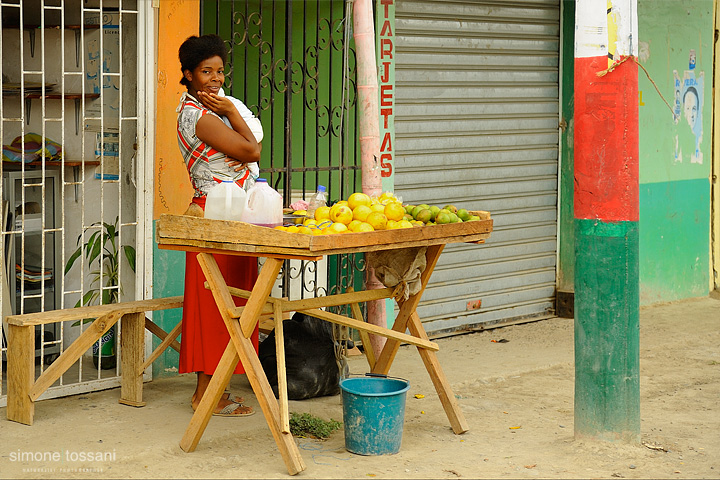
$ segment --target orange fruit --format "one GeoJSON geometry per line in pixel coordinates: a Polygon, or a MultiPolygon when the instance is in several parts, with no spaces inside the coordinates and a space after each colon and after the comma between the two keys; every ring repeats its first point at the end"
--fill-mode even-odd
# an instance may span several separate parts
{"type": "Polygon", "coordinates": [[[387,223],[387,218],[384,213],[378,212],[372,212],[367,216],[366,222],[372,226],[376,230],[382,230],[386,229],[387,223]]]}
{"type": "Polygon", "coordinates": [[[334,222],[338,222],[347,225],[353,220],[353,212],[348,206],[344,205],[340,205],[336,204],[330,210],[330,220],[334,222]]]}
{"type": "Polygon", "coordinates": [[[299,232],[299,227],[295,225],[291,225],[286,228],[286,231],[290,233],[295,233],[299,232]]]}
{"type": "Polygon", "coordinates": [[[411,222],[405,219],[402,220],[398,222],[399,228],[413,228],[413,226],[411,222]]]}
{"type": "Polygon", "coordinates": [[[355,230],[355,232],[359,233],[364,232],[369,232],[374,231],[374,228],[369,223],[365,222],[361,222],[361,223],[355,230]]]}
{"type": "Polygon", "coordinates": [[[312,234],[312,229],[308,227],[304,226],[300,226],[299,228],[298,226],[298,233],[305,234],[312,234]]]}
{"type": "Polygon", "coordinates": [[[348,229],[353,232],[355,231],[357,227],[363,223],[359,220],[352,220],[348,225],[348,229]]]}
{"type": "Polygon", "coordinates": [[[314,214],[314,217],[316,221],[321,222],[321,221],[329,219],[330,213],[330,207],[326,206],[322,206],[317,208],[314,214]]]}
{"type": "Polygon", "coordinates": [[[367,194],[360,192],[352,193],[348,199],[348,206],[354,211],[357,207],[361,205],[368,206],[371,204],[371,199],[367,194]]]}
{"type": "Polygon", "coordinates": [[[334,222],[328,229],[333,231],[335,233],[343,233],[348,231],[348,229],[346,225],[342,223],[338,222],[334,222]]]}
{"type": "Polygon", "coordinates": [[[370,208],[373,212],[377,212],[384,213],[385,205],[383,204],[377,203],[373,203],[370,208]]]}
{"type": "Polygon", "coordinates": [[[309,218],[304,220],[303,225],[308,227],[313,228],[317,226],[317,221],[314,219],[309,218]]]}
{"type": "Polygon", "coordinates": [[[275,230],[279,230],[284,231],[286,230],[286,227],[281,225],[274,227],[275,230]]]}
{"type": "Polygon", "coordinates": [[[311,234],[315,236],[324,234],[322,233],[324,232],[320,229],[317,228],[311,229],[311,234]]]}
{"type": "Polygon", "coordinates": [[[359,205],[353,209],[353,219],[358,220],[362,222],[366,220],[367,216],[373,211],[368,205],[359,205]]]}
{"type": "Polygon", "coordinates": [[[384,213],[389,220],[399,221],[403,219],[406,212],[403,206],[399,203],[395,202],[391,202],[386,205],[384,209],[384,213]]]}

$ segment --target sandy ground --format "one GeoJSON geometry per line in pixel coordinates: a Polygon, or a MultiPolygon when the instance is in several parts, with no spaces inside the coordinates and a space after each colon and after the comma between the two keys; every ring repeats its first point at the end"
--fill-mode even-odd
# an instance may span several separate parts
{"type": "MultiPolygon", "coordinates": [[[[454,435],[416,350],[402,346],[391,373],[409,380],[412,386],[407,399],[402,447],[397,455],[359,456],[345,451],[343,430],[337,431],[327,440],[295,439],[307,468],[298,478],[720,478],[720,300],[714,296],[641,309],[641,445],[575,441],[573,430],[573,320],[555,319],[437,340],[440,346],[439,358],[471,428],[463,435],[454,435]],[[505,338],[507,343],[491,342],[505,338]]],[[[33,427],[6,421],[4,408],[0,410],[0,478],[289,478],[284,465],[245,376],[234,376],[231,389],[244,395],[259,413],[247,418],[213,417],[195,453],[185,453],[177,445],[191,417],[190,398],[195,381],[192,374],[152,381],[145,386],[146,407],[138,409],[119,405],[119,389],[38,402],[33,427]],[[21,452],[47,453],[47,461],[18,461],[21,452]],[[104,460],[81,461],[80,455],[102,455],[104,460]],[[49,459],[56,452],[61,460],[49,459]]],[[[342,420],[341,396],[289,402],[291,411],[308,412],[326,419],[342,420]]],[[[365,357],[352,357],[350,363],[352,373],[367,372],[365,357]]]]}

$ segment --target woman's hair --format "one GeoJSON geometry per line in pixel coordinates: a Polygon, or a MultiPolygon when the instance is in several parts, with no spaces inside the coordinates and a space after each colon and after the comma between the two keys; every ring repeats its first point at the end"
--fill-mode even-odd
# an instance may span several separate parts
{"type": "Polygon", "coordinates": [[[224,41],[218,35],[212,34],[198,36],[191,36],[185,40],[179,49],[179,58],[183,75],[180,83],[187,87],[191,83],[184,77],[184,72],[187,70],[193,71],[202,61],[215,56],[219,56],[222,60],[224,65],[227,59],[227,50],[224,41]]]}

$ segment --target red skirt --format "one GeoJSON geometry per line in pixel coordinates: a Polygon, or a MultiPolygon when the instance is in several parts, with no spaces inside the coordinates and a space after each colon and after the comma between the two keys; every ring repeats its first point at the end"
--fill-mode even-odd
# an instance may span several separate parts
{"type": "MultiPolygon", "coordinates": [[[[206,279],[197,259],[197,253],[187,252],[186,257],[184,297],[181,346],[179,364],[179,373],[202,372],[209,375],[213,374],[230,340],[229,334],[210,290],[203,287],[206,279]]],[[[214,256],[226,283],[231,286],[251,291],[258,276],[257,258],[215,254],[214,256]]],[[[257,353],[258,345],[258,327],[257,324],[251,339],[257,353]]],[[[239,361],[233,373],[240,374],[246,372],[239,361]]],[[[233,296],[236,306],[244,305],[247,301],[233,296]]]]}

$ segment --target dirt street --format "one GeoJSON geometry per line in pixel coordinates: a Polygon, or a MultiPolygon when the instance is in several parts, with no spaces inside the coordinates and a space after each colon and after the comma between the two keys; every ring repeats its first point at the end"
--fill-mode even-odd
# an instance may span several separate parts
{"type": "MultiPolygon", "coordinates": [[[[402,346],[390,374],[408,379],[412,385],[407,398],[402,448],[397,455],[360,456],[346,452],[342,429],[325,442],[296,438],[307,469],[296,478],[661,478],[720,478],[720,300],[716,293],[710,297],[641,308],[641,393],[642,445],[577,442],[573,437],[573,320],[555,319],[437,340],[440,346],[439,358],[471,428],[463,435],[454,435],[416,349],[402,346]]],[[[32,428],[5,420],[5,408],[0,408],[0,478],[290,478],[245,376],[234,376],[230,388],[245,396],[258,413],[250,418],[213,417],[195,453],[185,453],[177,446],[192,415],[190,400],[195,381],[192,374],[152,381],[144,386],[145,408],[134,408],[118,404],[119,389],[38,402],[32,428]],[[20,461],[22,452],[43,452],[47,460],[20,461]]],[[[341,396],[290,402],[290,410],[342,421],[341,396]]],[[[351,373],[366,373],[367,361],[361,356],[350,359],[351,373]]]]}

